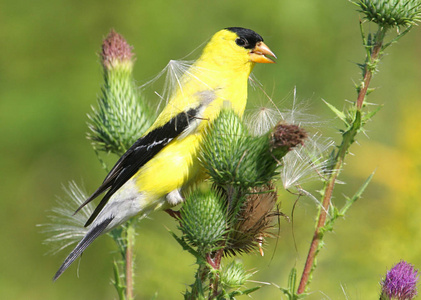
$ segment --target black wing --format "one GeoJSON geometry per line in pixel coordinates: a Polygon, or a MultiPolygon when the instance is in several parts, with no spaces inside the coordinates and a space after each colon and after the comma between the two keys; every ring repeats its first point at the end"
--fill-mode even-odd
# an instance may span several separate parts
{"type": "Polygon", "coordinates": [[[85,227],[90,225],[114,193],[125,183],[144,165],[175,138],[188,128],[190,123],[198,115],[201,106],[191,109],[187,112],[181,112],[164,125],[153,130],[136,141],[118,161],[106,177],[101,185],[76,211],[76,213],[87,204],[107,190],[107,192],[86,223],[85,227]]]}
{"type": "Polygon", "coordinates": [[[102,223],[98,224],[88,232],[85,236],[77,245],[74,249],[67,257],[53,278],[53,281],[56,281],[67,268],[80,256],[83,252],[96,238],[100,236],[111,222],[114,218],[107,218],[102,223]]]}

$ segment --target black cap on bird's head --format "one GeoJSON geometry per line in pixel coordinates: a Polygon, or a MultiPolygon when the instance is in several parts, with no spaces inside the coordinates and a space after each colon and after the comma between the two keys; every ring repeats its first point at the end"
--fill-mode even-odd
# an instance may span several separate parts
{"type": "Polygon", "coordinates": [[[235,33],[239,36],[238,37],[236,41],[237,45],[241,46],[247,49],[253,49],[256,45],[259,42],[263,42],[263,38],[253,30],[240,27],[227,27],[229,28],[225,28],[225,29],[235,33]]]}
{"type": "Polygon", "coordinates": [[[275,54],[273,53],[265,43],[263,43],[263,38],[259,34],[252,30],[240,27],[227,27],[226,30],[236,33],[239,37],[234,42],[239,46],[251,50],[249,54],[250,56],[250,61],[257,63],[275,63],[271,58],[266,57],[266,55],[276,58],[275,54]]]}

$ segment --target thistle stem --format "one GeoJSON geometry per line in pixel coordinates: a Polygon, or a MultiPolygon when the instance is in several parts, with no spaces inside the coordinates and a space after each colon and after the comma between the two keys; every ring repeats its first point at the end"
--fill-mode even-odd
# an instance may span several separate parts
{"type": "MultiPolygon", "coordinates": [[[[213,269],[218,270],[220,269],[221,265],[221,261],[223,253],[223,249],[219,249],[215,254],[213,258],[210,253],[207,256],[207,262],[211,265],[213,269]]],[[[212,281],[211,279],[210,288],[212,292],[212,298],[217,298],[218,294],[219,275],[215,273],[215,276],[212,281]]]]}
{"type": "MultiPolygon", "coordinates": [[[[364,69],[363,76],[363,80],[360,87],[356,104],[357,109],[360,110],[362,109],[365,97],[367,93],[368,88],[377,64],[383,44],[383,41],[388,27],[379,27],[379,28],[375,36],[375,43],[370,52],[371,53],[366,62],[364,69]]],[[[372,47],[369,45],[364,45],[367,47],[372,47]]]]}
{"type": "MultiPolygon", "coordinates": [[[[320,242],[322,239],[321,229],[324,227],[326,221],[327,211],[329,207],[335,183],[339,172],[339,168],[335,168],[335,170],[330,177],[328,182],[325,187],[324,191],[324,195],[322,205],[322,209],[320,209],[316,228],[311,242],[309,251],[304,268],[303,272],[297,292],[298,295],[304,293],[310,278],[310,275],[313,268],[314,262],[315,257],[316,257],[320,242]]],[[[336,166],[338,167],[342,166],[342,160],[338,160],[336,166]]]]}
{"type": "Polygon", "coordinates": [[[325,185],[323,195],[322,206],[319,211],[316,227],[314,232],[298,289],[296,294],[301,294],[305,292],[306,288],[309,283],[311,273],[315,266],[315,258],[318,252],[320,243],[324,236],[323,229],[326,223],[327,213],[329,209],[336,180],[342,168],[345,157],[361,125],[361,112],[368,89],[371,80],[382,51],[383,41],[388,27],[379,27],[375,37],[374,45],[367,45],[363,37],[368,52],[365,65],[363,72],[363,79],[360,85],[357,100],[355,104],[355,115],[346,133],[342,134],[342,142],[336,155],[331,175],[325,185]]]}
{"type": "Polygon", "coordinates": [[[133,291],[133,254],[134,256],[133,251],[135,239],[135,230],[133,226],[132,222],[129,222],[127,226],[128,226],[127,231],[127,238],[126,259],[126,299],[129,300],[134,300],[133,291]]]}

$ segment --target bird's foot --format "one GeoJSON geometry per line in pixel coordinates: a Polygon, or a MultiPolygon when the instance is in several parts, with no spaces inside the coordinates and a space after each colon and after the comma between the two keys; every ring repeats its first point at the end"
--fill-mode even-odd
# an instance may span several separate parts
{"type": "Polygon", "coordinates": [[[179,211],[175,211],[171,209],[165,209],[167,210],[163,210],[167,213],[172,217],[177,220],[181,219],[181,215],[179,211]]]}

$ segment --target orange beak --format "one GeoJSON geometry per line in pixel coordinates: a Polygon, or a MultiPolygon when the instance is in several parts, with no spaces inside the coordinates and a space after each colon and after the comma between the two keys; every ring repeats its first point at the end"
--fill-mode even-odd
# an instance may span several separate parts
{"type": "Polygon", "coordinates": [[[256,44],[256,45],[249,54],[250,58],[250,62],[251,61],[255,63],[275,63],[275,61],[268,57],[266,55],[270,56],[274,58],[277,58],[275,54],[271,51],[267,45],[262,42],[260,42],[256,44]]]}

